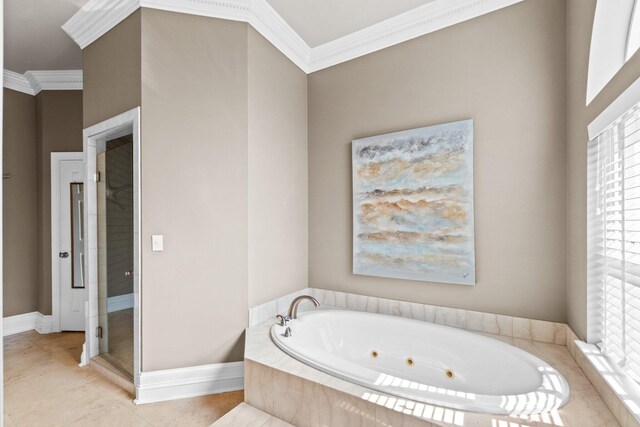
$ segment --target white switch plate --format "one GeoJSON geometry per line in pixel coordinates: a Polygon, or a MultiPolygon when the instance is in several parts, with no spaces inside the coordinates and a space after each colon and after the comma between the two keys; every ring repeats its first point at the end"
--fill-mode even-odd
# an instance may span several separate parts
{"type": "Polygon", "coordinates": [[[152,251],[156,252],[157,251],[163,251],[163,235],[152,235],[152,251]]]}

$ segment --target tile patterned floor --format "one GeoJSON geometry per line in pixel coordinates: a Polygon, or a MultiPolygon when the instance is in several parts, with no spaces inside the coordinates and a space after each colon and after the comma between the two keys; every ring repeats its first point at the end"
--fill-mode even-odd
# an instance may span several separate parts
{"type": "Polygon", "coordinates": [[[77,367],[84,336],[80,333],[68,333],[41,335],[32,331],[4,338],[5,407],[4,422],[5,427],[22,426],[110,426],[209,426],[244,400],[242,391],[145,405],[133,405],[131,396],[120,387],[104,379],[91,369],[77,367]]]}

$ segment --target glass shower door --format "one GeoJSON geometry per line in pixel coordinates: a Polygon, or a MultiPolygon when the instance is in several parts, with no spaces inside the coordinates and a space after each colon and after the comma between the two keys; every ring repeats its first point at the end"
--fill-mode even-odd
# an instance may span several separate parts
{"type": "Polygon", "coordinates": [[[133,306],[134,302],[133,289],[133,153],[132,134],[106,142],[105,152],[98,155],[98,169],[100,176],[98,184],[98,239],[99,243],[98,272],[99,323],[102,335],[99,346],[101,356],[129,378],[133,379],[133,306]]]}

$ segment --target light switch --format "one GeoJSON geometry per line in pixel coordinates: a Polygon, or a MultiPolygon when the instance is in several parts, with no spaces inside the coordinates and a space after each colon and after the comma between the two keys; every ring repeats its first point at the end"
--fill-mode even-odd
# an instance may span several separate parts
{"type": "Polygon", "coordinates": [[[152,251],[163,251],[163,235],[152,235],[152,251]]]}

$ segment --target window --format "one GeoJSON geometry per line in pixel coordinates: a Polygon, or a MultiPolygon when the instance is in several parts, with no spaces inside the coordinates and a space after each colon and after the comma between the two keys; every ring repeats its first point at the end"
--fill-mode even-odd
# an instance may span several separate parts
{"type": "Polygon", "coordinates": [[[640,47],[640,1],[636,0],[635,3],[629,27],[625,60],[629,60],[633,55],[640,47]]]}
{"type": "Polygon", "coordinates": [[[596,4],[590,51],[586,105],[590,103],[623,66],[628,59],[634,54],[640,45],[640,0],[598,0],[596,4]]]}
{"type": "Polygon", "coordinates": [[[640,105],[636,105],[591,141],[588,150],[588,261],[589,323],[589,340],[598,343],[604,353],[623,368],[636,380],[640,380],[640,105]]]}

